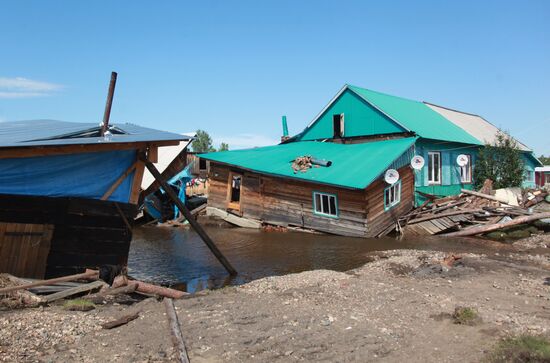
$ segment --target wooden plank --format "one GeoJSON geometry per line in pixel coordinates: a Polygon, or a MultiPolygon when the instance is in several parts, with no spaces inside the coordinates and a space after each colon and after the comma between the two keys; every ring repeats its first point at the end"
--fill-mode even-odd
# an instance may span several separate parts
{"type": "Polygon", "coordinates": [[[178,318],[172,299],[166,298],[165,297],[164,301],[166,313],[168,320],[171,335],[173,344],[176,352],[176,361],[180,363],[189,363],[189,359],[182,335],[178,318]]]}
{"type": "Polygon", "coordinates": [[[103,200],[107,200],[123,181],[127,178],[130,173],[136,169],[137,163],[138,162],[135,162],[120,175],[117,179],[109,188],[100,199],[103,200]]]}
{"type": "Polygon", "coordinates": [[[138,142],[132,143],[118,142],[100,143],[57,146],[36,146],[24,147],[2,148],[2,152],[0,154],[0,159],[9,158],[39,157],[44,156],[68,154],[95,152],[122,150],[138,149],[145,148],[149,146],[168,146],[179,145],[180,141],[157,141],[153,142],[138,142]]]}
{"type": "Polygon", "coordinates": [[[44,301],[48,302],[52,302],[58,300],[71,296],[82,293],[87,292],[107,286],[109,286],[106,283],[100,280],[98,280],[79,286],[71,288],[55,293],[47,295],[43,297],[44,301]]]}
{"type": "Polygon", "coordinates": [[[132,204],[137,204],[140,195],[141,189],[141,185],[143,177],[145,165],[142,161],[138,159],[137,163],[136,161],[136,166],[132,185],[129,202],[132,204]]]}

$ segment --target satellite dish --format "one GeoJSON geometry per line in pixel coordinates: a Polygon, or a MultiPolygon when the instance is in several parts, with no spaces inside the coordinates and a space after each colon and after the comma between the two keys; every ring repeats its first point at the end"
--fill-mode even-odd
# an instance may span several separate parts
{"type": "Polygon", "coordinates": [[[421,170],[425,164],[425,161],[423,157],[418,155],[412,158],[410,163],[412,168],[416,170],[421,170]]]}
{"type": "Polygon", "coordinates": [[[459,154],[456,160],[458,165],[461,167],[465,166],[469,163],[469,159],[467,155],[461,154],[459,154]]]}
{"type": "Polygon", "coordinates": [[[397,170],[393,169],[389,169],[385,172],[384,179],[388,184],[392,184],[396,183],[399,179],[399,174],[397,170]]]}

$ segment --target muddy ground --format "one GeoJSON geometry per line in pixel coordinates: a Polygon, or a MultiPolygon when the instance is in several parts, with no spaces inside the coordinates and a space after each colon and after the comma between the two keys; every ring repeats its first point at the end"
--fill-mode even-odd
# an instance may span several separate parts
{"type": "MultiPolygon", "coordinates": [[[[191,362],[277,362],[310,361],[342,362],[369,361],[394,362],[478,362],[484,359],[497,341],[504,336],[523,333],[550,334],[550,271],[549,234],[518,242],[514,251],[488,255],[464,254],[449,267],[443,261],[449,253],[409,250],[396,250],[369,254],[370,263],[346,273],[320,270],[258,280],[245,285],[201,293],[194,297],[177,301],[176,306],[191,362]],[[475,326],[454,325],[451,315],[457,306],[474,307],[483,321],[475,326]]],[[[4,311],[0,312],[0,360],[8,362],[107,362],[173,362],[173,352],[163,303],[153,297],[129,306],[108,304],[87,312],[68,312],[60,306],[4,311]],[[101,329],[101,323],[135,311],[140,311],[140,317],[124,326],[111,330],[101,329]]]]}

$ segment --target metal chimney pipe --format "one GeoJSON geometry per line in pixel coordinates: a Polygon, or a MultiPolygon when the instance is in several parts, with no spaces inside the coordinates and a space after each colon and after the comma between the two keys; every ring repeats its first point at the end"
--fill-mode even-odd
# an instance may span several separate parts
{"type": "Polygon", "coordinates": [[[112,104],[117,77],[117,73],[116,72],[112,72],[109,87],[108,94],[105,107],[101,132],[101,133],[102,138],[107,130],[108,130],[109,126],[109,122],[112,104]]]}

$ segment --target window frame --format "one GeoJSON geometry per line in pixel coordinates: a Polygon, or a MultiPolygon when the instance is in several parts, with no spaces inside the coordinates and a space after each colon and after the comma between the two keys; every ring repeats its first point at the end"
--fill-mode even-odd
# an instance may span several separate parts
{"type": "Polygon", "coordinates": [[[339,211],[338,196],[335,194],[318,191],[313,191],[312,194],[312,200],[313,214],[316,215],[331,218],[339,218],[339,211]],[[321,205],[321,210],[323,209],[322,206],[322,197],[327,195],[329,204],[328,208],[330,213],[330,198],[334,198],[334,200],[335,214],[325,213],[321,211],[317,211],[317,208],[316,195],[320,195],[321,205]]]}
{"type": "Polygon", "coordinates": [[[459,166],[460,180],[461,184],[471,184],[472,182],[472,159],[471,154],[463,154],[466,155],[468,158],[468,164],[464,166],[459,166]],[[465,167],[468,172],[468,174],[469,180],[463,180],[463,175],[461,171],[465,169],[465,167]]]}
{"type": "MultiPolygon", "coordinates": [[[[428,154],[428,184],[431,185],[441,185],[442,183],[441,176],[442,178],[442,162],[441,158],[442,154],[440,151],[429,151],[428,154]],[[430,180],[430,160],[434,155],[438,155],[438,180],[436,181],[434,180],[430,180]]],[[[431,167],[432,179],[435,174],[434,172],[435,170],[434,165],[435,165],[432,161],[432,169],[431,167]]]]}
{"type": "Polygon", "coordinates": [[[536,181],[535,172],[536,171],[532,170],[525,168],[524,171],[524,182],[530,182],[532,183],[536,181]],[[529,178],[527,177],[528,175],[529,177],[529,178]]]}
{"type": "Polygon", "coordinates": [[[400,179],[399,181],[385,188],[384,189],[384,210],[387,211],[400,204],[401,200],[402,184],[400,179]],[[395,188],[398,187],[398,193],[394,193],[394,201],[389,203],[386,196],[387,192],[393,188],[395,188]],[[397,198],[395,198],[395,195],[397,195],[397,198]]]}
{"type": "Polygon", "coordinates": [[[340,113],[338,114],[333,114],[332,120],[333,120],[332,126],[333,134],[333,138],[343,138],[345,134],[345,115],[344,113],[340,113]],[[335,127],[336,117],[338,117],[339,127],[339,134],[337,135],[335,131],[335,127]]]}

